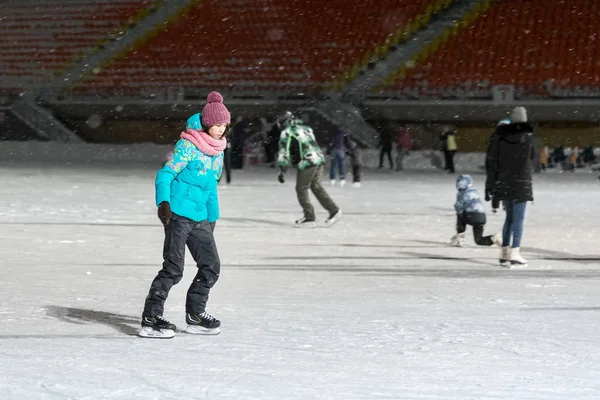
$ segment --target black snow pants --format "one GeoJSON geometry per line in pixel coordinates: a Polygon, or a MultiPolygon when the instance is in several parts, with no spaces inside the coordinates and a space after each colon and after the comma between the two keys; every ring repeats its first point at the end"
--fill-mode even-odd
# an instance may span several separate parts
{"type": "Polygon", "coordinates": [[[464,213],[457,216],[457,223],[456,228],[458,234],[465,233],[467,224],[473,227],[474,240],[477,245],[485,246],[489,246],[493,245],[493,236],[483,236],[484,228],[486,222],[486,218],[485,214],[481,213],[464,213]]]}
{"type": "Polygon", "coordinates": [[[163,266],[153,281],[145,301],[143,316],[154,316],[163,315],[165,302],[172,287],[180,281],[183,275],[185,251],[186,244],[197,266],[198,270],[187,292],[186,305],[186,313],[195,314],[200,314],[205,311],[206,304],[208,300],[210,290],[218,280],[220,272],[220,261],[211,227],[208,221],[195,222],[187,218],[172,213],[172,217],[165,229],[165,237],[163,251],[163,266]]]}

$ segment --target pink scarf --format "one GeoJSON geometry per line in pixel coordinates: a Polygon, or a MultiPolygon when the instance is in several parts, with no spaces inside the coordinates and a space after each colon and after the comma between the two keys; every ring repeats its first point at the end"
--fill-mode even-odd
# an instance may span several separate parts
{"type": "Polygon", "coordinates": [[[197,131],[189,128],[186,132],[182,132],[181,138],[189,141],[195,145],[199,150],[207,155],[212,156],[216,156],[221,154],[224,150],[226,146],[227,142],[225,138],[215,139],[206,133],[202,131],[197,131]]]}

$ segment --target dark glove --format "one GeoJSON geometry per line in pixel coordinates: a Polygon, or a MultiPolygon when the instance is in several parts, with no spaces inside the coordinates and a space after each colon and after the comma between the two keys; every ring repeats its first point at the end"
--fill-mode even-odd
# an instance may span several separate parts
{"type": "Polygon", "coordinates": [[[500,201],[496,197],[492,197],[492,206],[493,212],[496,212],[500,205],[500,201]]]}
{"type": "Polygon", "coordinates": [[[214,229],[215,229],[216,222],[210,222],[209,224],[212,232],[214,233],[214,229]]]}
{"type": "Polygon", "coordinates": [[[278,175],[278,181],[283,184],[285,181],[284,174],[280,172],[278,175]]]}
{"type": "Polygon", "coordinates": [[[490,201],[492,196],[491,197],[491,193],[489,189],[486,189],[485,192],[485,201],[490,201]]]}
{"type": "Polygon", "coordinates": [[[164,201],[159,205],[158,210],[158,217],[161,222],[164,226],[167,226],[171,218],[171,210],[170,205],[168,202],[164,201]]]}

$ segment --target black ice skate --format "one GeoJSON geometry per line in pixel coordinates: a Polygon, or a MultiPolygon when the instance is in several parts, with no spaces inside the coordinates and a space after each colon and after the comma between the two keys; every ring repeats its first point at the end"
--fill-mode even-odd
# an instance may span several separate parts
{"type": "Polygon", "coordinates": [[[147,317],[142,317],[142,323],[141,321],[142,328],[139,333],[139,336],[147,338],[160,338],[164,339],[173,338],[175,334],[176,326],[165,319],[161,316],[153,316],[149,317],[145,316],[147,317]]]}
{"type": "Polygon", "coordinates": [[[295,223],[297,227],[308,228],[312,228],[316,227],[315,221],[313,220],[308,220],[304,217],[301,218],[295,221],[295,223]]]}
{"type": "Polygon", "coordinates": [[[215,335],[220,333],[220,321],[215,318],[211,315],[205,312],[199,314],[186,314],[186,320],[187,324],[186,332],[189,333],[194,334],[215,335]]]}

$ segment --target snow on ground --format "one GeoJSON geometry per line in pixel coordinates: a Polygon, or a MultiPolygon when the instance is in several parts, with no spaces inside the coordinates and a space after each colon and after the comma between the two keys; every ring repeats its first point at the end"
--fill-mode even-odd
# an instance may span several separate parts
{"type": "MultiPolygon", "coordinates": [[[[600,186],[591,173],[535,175],[535,203],[528,205],[523,252],[530,262],[529,269],[501,269],[497,264],[498,248],[475,247],[469,232],[467,248],[450,248],[446,244],[453,233],[454,176],[437,172],[412,171],[402,174],[366,170],[363,189],[332,187],[329,192],[345,211],[345,218],[333,228],[295,229],[290,225],[300,211],[295,199],[293,173],[282,186],[271,168],[255,168],[234,172],[233,184],[220,190],[222,216],[215,233],[223,265],[221,278],[212,292],[208,310],[222,320],[222,333],[214,338],[180,333],[170,341],[137,338],[144,297],[161,263],[162,233],[153,202],[156,165],[46,164],[41,166],[28,160],[0,165],[0,252],[2,279],[0,342],[0,399],[567,399],[600,398],[600,260],[598,225],[600,186]]],[[[167,302],[165,316],[183,328],[185,292],[195,270],[190,254],[183,282],[174,287],[167,302]]],[[[489,213],[487,231],[491,234],[501,227],[502,215],[489,213]]],[[[482,191],[483,175],[474,174],[475,184],[482,191]]],[[[321,221],[326,217],[315,201],[321,221]]]]}

